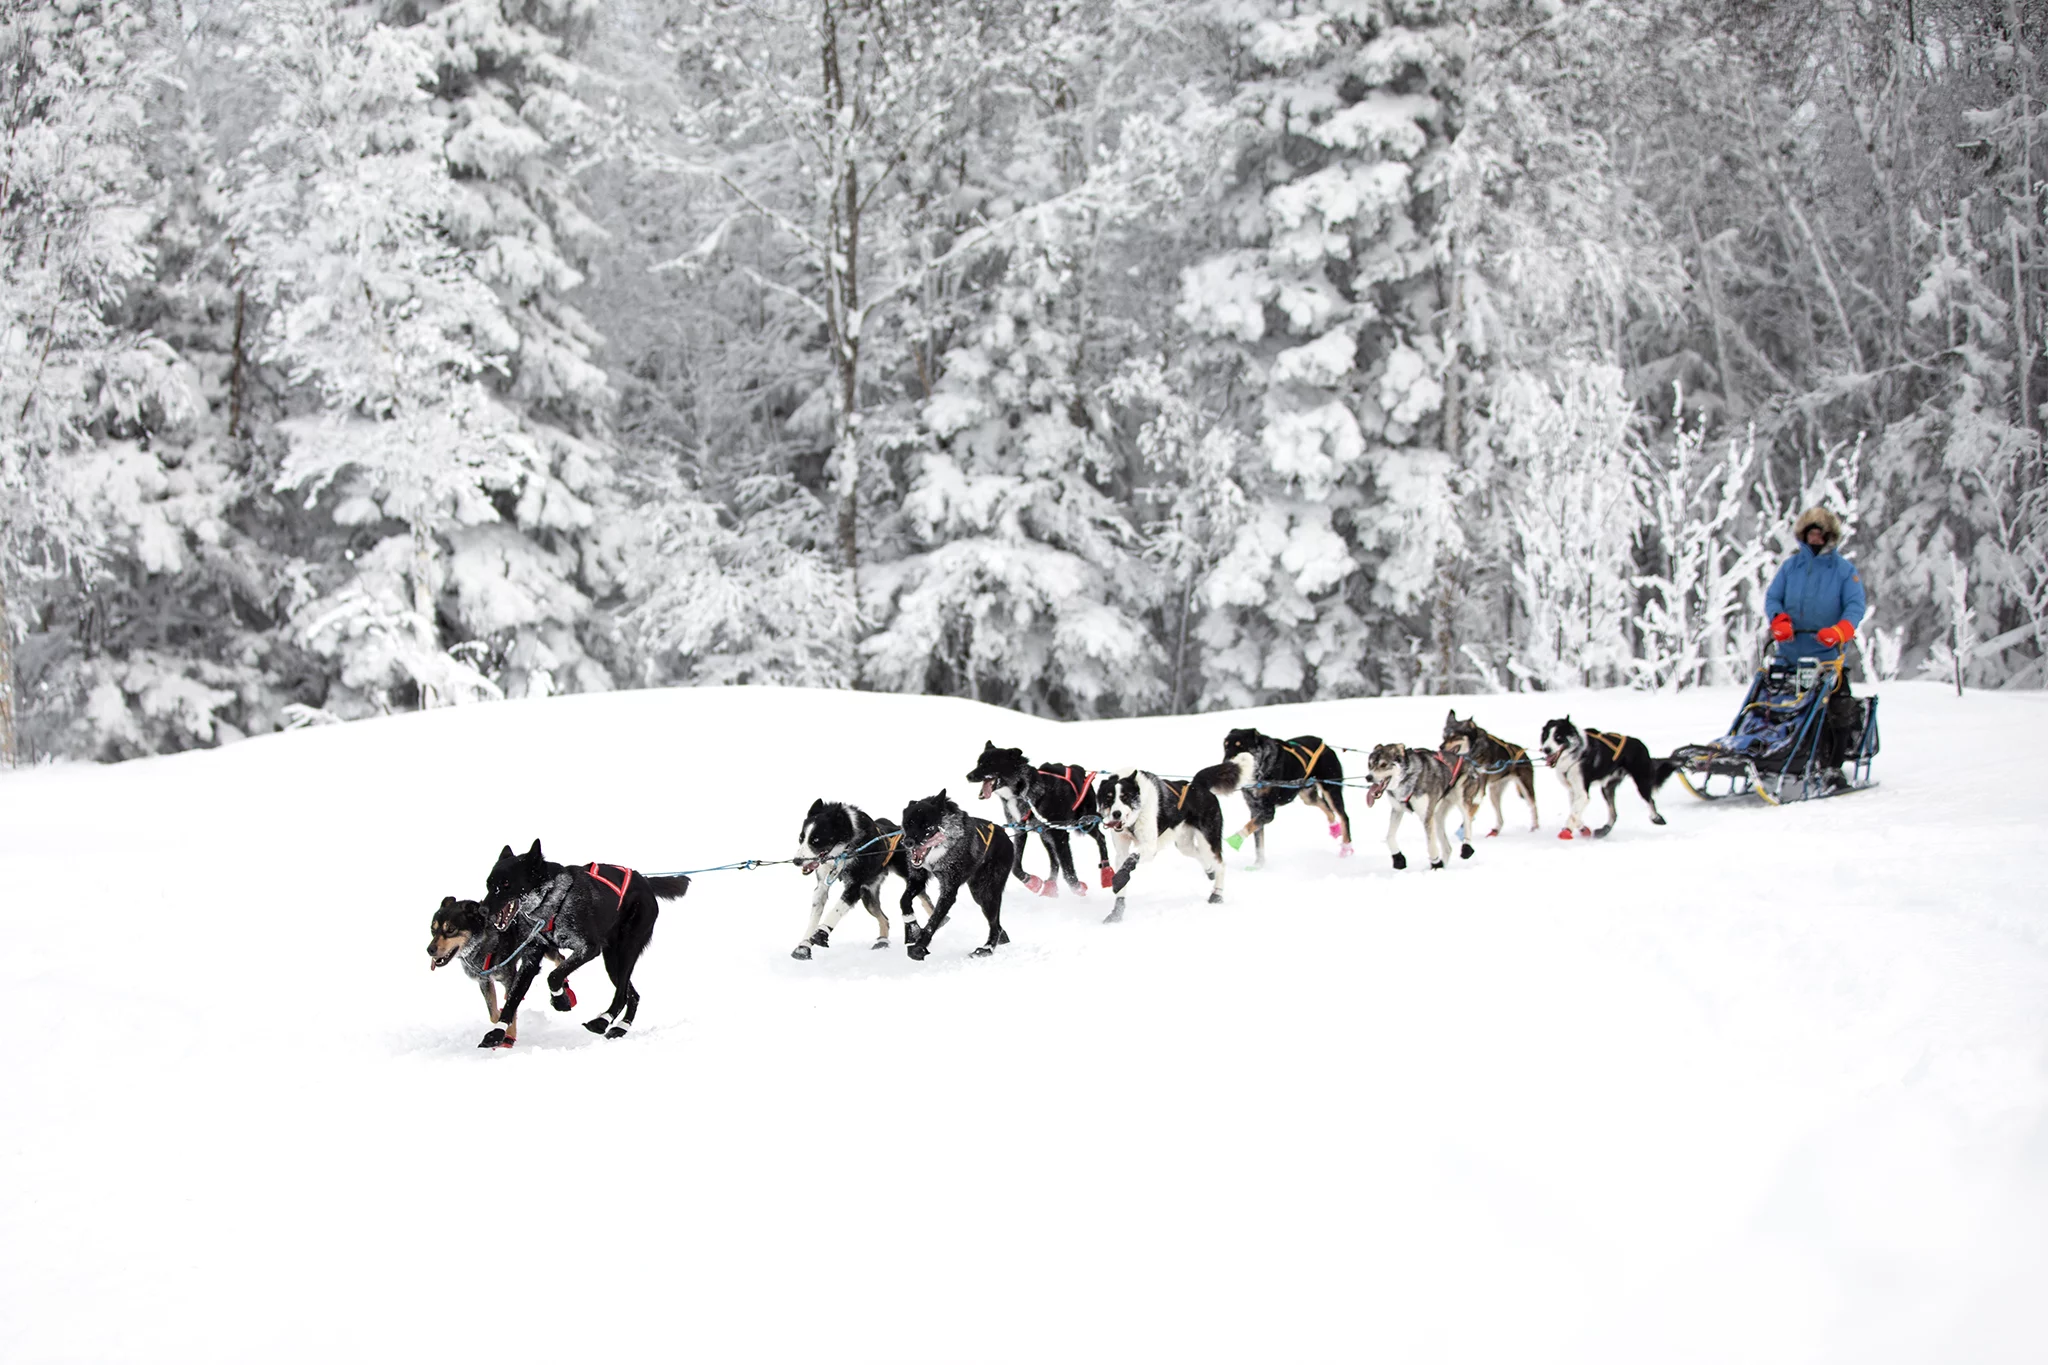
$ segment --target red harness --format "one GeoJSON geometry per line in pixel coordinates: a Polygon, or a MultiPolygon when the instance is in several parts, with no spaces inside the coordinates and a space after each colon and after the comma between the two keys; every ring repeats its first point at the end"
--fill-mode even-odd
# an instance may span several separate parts
{"type": "Polygon", "coordinates": [[[588,875],[614,892],[618,900],[621,909],[625,895],[634,875],[632,869],[619,865],[604,865],[592,863],[585,869],[588,875]],[[619,874],[620,880],[616,882],[609,880],[599,872],[599,867],[606,867],[619,874]]]}
{"type": "Polygon", "coordinates": [[[1043,767],[1037,770],[1042,775],[1053,776],[1066,783],[1074,793],[1070,812],[1077,812],[1083,800],[1091,789],[1097,775],[1097,771],[1089,771],[1080,783],[1076,784],[1070,773],[1078,769],[1055,769],[1043,767]]]}

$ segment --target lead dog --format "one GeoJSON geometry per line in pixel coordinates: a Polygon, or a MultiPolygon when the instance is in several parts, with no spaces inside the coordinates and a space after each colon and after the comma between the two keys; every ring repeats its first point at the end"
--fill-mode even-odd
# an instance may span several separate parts
{"type": "Polygon", "coordinates": [[[797,862],[803,874],[817,878],[806,936],[790,955],[799,960],[810,960],[813,948],[829,946],[831,932],[857,901],[878,921],[878,935],[871,948],[887,948],[891,925],[879,902],[884,876],[893,871],[905,882],[899,907],[907,942],[916,923],[913,902],[921,898],[926,874],[911,867],[900,827],[889,820],[871,817],[854,805],[815,800],[800,830],[797,862]],[[830,894],[836,885],[837,899],[830,894]]]}
{"type": "MultiPolygon", "coordinates": [[[[501,932],[481,902],[447,896],[433,915],[430,926],[430,970],[437,970],[455,960],[479,986],[491,1024],[501,1024],[498,984],[510,984],[529,958],[547,958],[559,964],[563,956],[553,944],[543,944],[526,926],[516,924],[501,932]]],[[[574,992],[565,986],[557,1009],[570,1009],[575,1003],[574,992]]],[[[501,1045],[510,1047],[516,1040],[516,1019],[501,1045]]]]}
{"type": "MultiPolygon", "coordinates": [[[[1431,750],[1391,743],[1375,746],[1368,756],[1368,777],[1372,780],[1365,797],[1369,807],[1383,795],[1390,797],[1390,820],[1386,841],[1395,870],[1407,867],[1405,855],[1399,850],[1398,831],[1405,812],[1418,813],[1424,826],[1431,869],[1442,869],[1448,859],[1450,843],[1446,825],[1450,810],[1466,803],[1466,793],[1477,781],[1470,765],[1461,759],[1448,759],[1431,750]]],[[[1469,822],[1461,842],[1460,858],[1472,857],[1469,822]]]]}
{"type": "Polygon", "coordinates": [[[1148,771],[1135,770],[1112,776],[1103,786],[1103,826],[1116,846],[1118,865],[1110,884],[1116,893],[1115,905],[1104,923],[1120,922],[1126,906],[1124,891],[1135,869],[1169,841],[1200,864],[1213,886],[1207,902],[1222,903],[1224,880],[1221,806],[1212,790],[1196,781],[1169,782],[1148,771]]]}
{"type": "Polygon", "coordinates": [[[1242,790],[1249,818],[1242,831],[1229,837],[1234,849],[1248,833],[1255,842],[1255,869],[1265,864],[1264,828],[1273,820],[1277,808],[1300,797],[1304,804],[1320,811],[1328,821],[1331,835],[1341,840],[1339,856],[1352,855],[1351,828],[1343,797],[1343,766],[1336,752],[1316,736],[1301,736],[1284,741],[1249,728],[1230,730],[1224,740],[1224,763],[1203,769],[1196,778],[1219,798],[1242,790]]]}
{"type": "Polygon", "coordinates": [[[1654,762],[1642,740],[1589,728],[1582,733],[1567,716],[1546,722],[1541,733],[1540,747],[1547,766],[1557,769],[1571,796],[1571,809],[1559,839],[1571,839],[1575,828],[1580,837],[1603,837],[1611,831],[1617,818],[1615,791],[1624,779],[1630,779],[1650,809],[1653,825],[1667,824],[1654,799],[1655,792],[1678,768],[1673,762],[1654,762]],[[1608,807],[1608,823],[1595,830],[1586,829],[1582,814],[1594,786],[1599,787],[1608,807]]]}
{"type": "Polygon", "coordinates": [[[1486,837],[1497,837],[1503,825],[1502,792],[1512,783],[1530,808],[1533,831],[1540,828],[1532,760],[1525,751],[1480,728],[1472,717],[1460,721],[1453,709],[1447,715],[1440,748],[1444,754],[1464,756],[1471,764],[1480,781],[1468,788],[1468,803],[1464,814],[1468,840],[1475,822],[1482,793],[1491,800],[1494,822],[1486,837]]]}
{"type": "Polygon", "coordinates": [[[1100,827],[1095,775],[1074,765],[1050,763],[1034,767],[1019,749],[1001,748],[986,740],[984,750],[966,779],[981,783],[980,799],[997,796],[1015,836],[1014,875],[1034,893],[1057,895],[1057,881],[1063,879],[1074,894],[1085,895],[1088,888],[1076,873],[1069,831],[1080,828],[1097,846],[1103,887],[1110,883],[1108,850],[1100,827]],[[1022,857],[1032,825],[1036,827],[1050,864],[1048,877],[1025,874],[1022,857]]]}
{"type": "Polygon", "coordinates": [[[1010,942],[1000,920],[1001,899],[1015,857],[1012,843],[992,821],[969,817],[941,790],[937,795],[913,801],[904,809],[902,827],[910,866],[926,877],[925,897],[932,908],[921,931],[908,919],[904,930],[909,957],[923,961],[938,929],[945,923],[962,888],[967,889],[984,916],[989,929],[987,941],[970,955],[978,957],[991,955],[996,947],[1010,942]]]}
{"type": "MultiPolygon", "coordinates": [[[[690,885],[689,877],[648,877],[612,863],[565,866],[545,859],[539,839],[522,855],[505,846],[488,876],[485,904],[495,929],[506,931],[516,923],[542,925],[542,941],[552,939],[565,956],[546,979],[554,1009],[566,1011],[575,1004],[567,977],[600,954],[615,989],[610,1006],[583,1026],[610,1039],[624,1036],[636,1016],[640,996],[630,978],[650,940],[661,900],[681,898],[690,885]]],[[[529,955],[512,983],[500,1017],[501,1027],[486,1034],[481,1047],[511,1046],[516,1037],[516,1012],[538,968],[540,955],[529,955]]]]}

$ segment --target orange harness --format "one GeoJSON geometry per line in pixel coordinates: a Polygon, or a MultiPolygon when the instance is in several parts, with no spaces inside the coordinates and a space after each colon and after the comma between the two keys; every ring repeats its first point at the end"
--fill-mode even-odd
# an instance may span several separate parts
{"type": "Polygon", "coordinates": [[[1609,748],[1612,757],[1617,763],[1622,750],[1630,738],[1625,735],[1589,729],[1585,733],[1587,737],[1599,740],[1605,747],[1609,748]]]}
{"type": "Polygon", "coordinates": [[[1054,777],[1066,783],[1074,793],[1071,809],[1077,813],[1083,800],[1089,792],[1098,773],[1094,771],[1088,772],[1082,782],[1077,785],[1066,770],[1042,767],[1037,770],[1039,774],[1054,777]]]}

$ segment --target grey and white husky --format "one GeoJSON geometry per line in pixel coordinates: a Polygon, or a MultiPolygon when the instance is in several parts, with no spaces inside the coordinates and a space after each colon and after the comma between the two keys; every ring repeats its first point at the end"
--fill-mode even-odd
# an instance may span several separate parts
{"type": "MultiPolygon", "coordinates": [[[[1367,772],[1370,782],[1365,799],[1369,808],[1384,794],[1391,801],[1387,843],[1394,869],[1404,869],[1408,862],[1399,847],[1398,832],[1404,813],[1418,813],[1425,829],[1430,868],[1441,869],[1449,857],[1450,840],[1446,826],[1451,810],[1476,803],[1477,775],[1468,761],[1446,757],[1432,750],[1389,743],[1375,746],[1368,756],[1367,772]]],[[[1469,819],[1460,851],[1461,859],[1473,856],[1469,819]]]]}
{"type": "Polygon", "coordinates": [[[1460,719],[1452,709],[1447,715],[1440,751],[1447,755],[1464,757],[1473,767],[1479,781],[1469,786],[1465,818],[1466,838],[1470,838],[1482,795],[1490,799],[1493,813],[1493,827],[1485,837],[1497,837],[1503,825],[1502,792],[1512,783],[1530,808],[1532,832],[1540,827],[1532,761],[1525,749],[1510,744],[1478,726],[1475,718],[1460,719]]]}
{"type": "MultiPolygon", "coordinates": [[[[791,956],[802,961],[812,958],[812,949],[829,946],[832,930],[856,903],[862,904],[878,923],[878,936],[870,947],[879,949],[888,947],[891,926],[879,900],[886,873],[894,872],[905,882],[900,907],[907,943],[916,925],[913,903],[923,899],[925,874],[911,866],[900,828],[891,821],[870,816],[855,805],[815,800],[800,829],[796,862],[803,874],[816,879],[808,928],[791,956]]],[[[929,918],[930,902],[923,903],[929,918]]]]}
{"type": "Polygon", "coordinates": [[[1225,870],[1222,855],[1222,809],[1214,792],[1197,781],[1168,781],[1149,771],[1134,770],[1104,779],[1098,787],[1103,829],[1109,834],[1117,866],[1110,883],[1117,897],[1105,924],[1120,921],[1126,905],[1125,889],[1136,868],[1170,842],[1198,862],[1213,885],[1207,902],[1222,903],[1225,870]]]}

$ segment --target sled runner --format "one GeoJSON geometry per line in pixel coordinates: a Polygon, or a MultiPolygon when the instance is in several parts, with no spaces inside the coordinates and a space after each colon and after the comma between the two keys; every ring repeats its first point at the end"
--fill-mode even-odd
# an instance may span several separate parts
{"type": "Polygon", "coordinates": [[[1874,786],[1870,764],[1880,748],[1876,698],[1837,697],[1842,685],[1842,661],[1805,660],[1794,663],[1770,662],[1759,669],[1727,735],[1710,743],[1682,746],[1670,756],[1689,792],[1708,800],[1753,796],[1770,805],[1836,796],[1874,786]],[[1831,707],[1845,714],[1840,768],[1823,763],[1824,732],[1831,707]]]}

